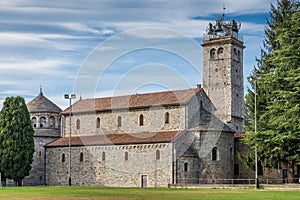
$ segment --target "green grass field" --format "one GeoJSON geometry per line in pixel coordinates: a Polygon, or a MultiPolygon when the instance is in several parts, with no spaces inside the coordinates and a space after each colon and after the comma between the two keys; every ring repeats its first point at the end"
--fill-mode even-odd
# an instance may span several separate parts
{"type": "Polygon", "coordinates": [[[6,187],[1,189],[0,190],[0,199],[3,200],[51,200],[68,200],[72,199],[87,200],[91,200],[106,199],[110,200],[123,199],[150,199],[174,200],[179,199],[199,199],[204,200],[208,199],[229,200],[235,200],[272,199],[295,200],[300,199],[300,190],[266,190],[244,189],[182,189],[160,188],[121,188],[99,187],[17,187],[6,187]]]}

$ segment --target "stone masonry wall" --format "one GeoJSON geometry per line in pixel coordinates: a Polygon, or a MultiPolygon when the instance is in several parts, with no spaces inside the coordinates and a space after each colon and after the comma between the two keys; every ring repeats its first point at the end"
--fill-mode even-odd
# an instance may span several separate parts
{"type": "Polygon", "coordinates": [[[44,154],[45,156],[44,146],[47,144],[59,138],[51,137],[39,137],[35,136],[34,139],[35,151],[33,155],[32,169],[30,171],[29,176],[25,177],[23,180],[23,185],[27,186],[38,185],[43,185],[44,183],[44,163],[45,159],[44,154]]]}
{"type": "Polygon", "coordinates": [[[202,46],[204,47],[203,52],[203,87],[209,97],[217,109],[216,114],[222,121],[227,123],[231,128],[237,132],[243,132],[243,113],[244,97],[243,74],[243,43],[235,38],[229,37],[221,37],[208,40],[204,40],[202,46]],[[239,119],[241,120],[231,120],[235,118],[239,119]]]}
{"type": "MultiPolygon", "coordinates": [[[[92,146],[80,147],[72,147],[72,168],[71,172],[72,181],[72,185],[97,185],[106,186],[129,187],[141,187],[141,175],[147,175],[147,187],[167,187],[171,180],[172,176],[172,144],[168,143],[161,143],[159,144],[147,144],[125,145],[92,146]],[[157,149],[160,153],[160,158],[156,159],[157,149]],[[125,152],[128,152],[128,160],[125,160],[125,152]],[[80,161],[80,153],[83,153],[83,161],[80,161]],[[105,154],[105,158],[103,158],[103,151],[105,154]]],[[[49,185],[68,185],[68,147],[63,148],[47,148],[47,173],[46,183],[49,185]],[[65,154],[65,162],[62,162],[62,154],[65,154]]]]}
{"type": "MultiPolygon", "coordinates": [[[[92,135],[112,133],[127,133],[150,132],[155,132],[165,130],[185,130],[185,106],[174,106],[172,107],[154,107],[142,109],[126,110],[120,110],[105,112],[90,113],[78,114],[74,113],[72,120],[72,135],[92,135]],[[169,123],[165,124],[165,113],[168,112],[170,116],[169,123]],[[139,125],[139,116],[143,114],[144,120],[143,126],[139,125]],[[80,119],[80,129],[76,129],[76,120],[80,119]],[[96,127],[97,120],[98,116],[100,119],[100,128],[96,127]],[[121,118],[121,125],[122,126],[118,127],[118,119],[119,115],[121,118]]],[[[69,115],[66,115],[61,119],[64,120],[62,124],[63,128],[63,132],[66,137],[69,133],[69,115]]]]}
{"type": "Polygon", "coordinates": [[[211,131],[206,132],[201,132],[200,141],[200,147],[199,156],[202,161],[201,172],[200,179],[202,179],[203,183],[215,183],[216,179],[230,179],[234,178],[233,170],[234,164],[234,138],[233,133],[223,132],[211,131]],[[217,149],[217,160],[212,160],[212,150],[215,146],[217,149]]]}

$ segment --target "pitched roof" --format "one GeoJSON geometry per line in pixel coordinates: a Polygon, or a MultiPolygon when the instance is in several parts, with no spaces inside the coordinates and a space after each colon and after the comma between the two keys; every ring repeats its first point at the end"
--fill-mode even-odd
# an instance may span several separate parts
{"type": "MultiPolygon", "coordinates": [[[[160,143],[171,142],[184,132],[185,131],[163,131],[161,132],[147,132],[141,133],[125,134],[110,134],[104,135],[82,136],[78,136],[72,137],[71,142],[72,140],[72,146],[80,146],[103,145],[110,145],[133,144],[156,143],[160,143]]],[[[64,137],[47,144],[46,146],[47,148],[56,147],[67,147],[69,144],[69,137],[64,137]]]]}
{"type": "Polygon", "coordinates": [[[37,96],[27,104],[28,111],[31,113],[43,112],[60,113],[62,110],[55,104],[47,98],[44,96],[42,92],[40,92],[38,96],[37,96]]]}
{"type": "MultiPolygon", "coordinates": [[[[77,112],[105,111],[107,110],[133,108],[138,108],[155,106],[174,105],[179,105],[188,103],[191,98],[202,89],[198,87],[193,89],[181,90],[161,92],[143,94],[139,94],[123,96],[112,97],[100,98],[81,100],[77,101],[72,107],[72,112],[76,113],[77,112]]],[[[62,112],[62,114],[69,114],[69,107],[62,112]]]]}

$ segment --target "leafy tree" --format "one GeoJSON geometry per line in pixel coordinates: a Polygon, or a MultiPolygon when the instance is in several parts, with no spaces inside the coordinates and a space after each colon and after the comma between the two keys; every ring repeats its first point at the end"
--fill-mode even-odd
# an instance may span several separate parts
{"type": "Polygon", "coordinates": [[[31,168],[31,164],[33,159],[34,147],[34,131],[31,124],[29,112],[28,111],[24,99],[21,97],[7,97],[3,104],[3,107],[0,113],[0,170],[5,178],[13,179],[16,185],[20,185],[23,178],[28,175],[31,168]]]}
{"type": "MultiPolygon", "coordinates": [[[[252,77],[256,78],[257,106],[257,133],[253,133],[254,127],[254,102],[254,93],[250,90],[246,97],[246,111],[248,111],[248,124],[246,137],[244,139],[245,143],[253,148],[257,147],[259,159],[264,167],[278,167],[279,163],[283,167],[288,169],[289,177],[293,179],[295,165],[300,163],[300,101],[300,23],[300,17],[299,4],[294,1],[282,0],[277,2],[277,6],[271,5],[270,20],[267,21],[267,26],[265,30],[266,39],[265,39],[261,57],[258,61],[258,65],[253,72],[252,77]]],[[[243,163],[245,163],[249,168],[253,169],[253,151],[250,151],[246,157],[240,156],[243,163]]],[[[252,82],[252,89],[254,83],[252,82]]]]}

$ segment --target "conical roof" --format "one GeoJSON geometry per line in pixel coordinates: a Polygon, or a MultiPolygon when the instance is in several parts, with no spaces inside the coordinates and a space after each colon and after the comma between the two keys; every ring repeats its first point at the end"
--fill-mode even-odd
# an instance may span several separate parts
{"type": "Polygon", "coordinates": [[[27,104],[28,111],[31,113],[44,112],[56,113],[60,113],[62,111],[58,106],[48,99],[43,95],[42,91],[40,91],[39,95],[32,100],[27,104]]]}

